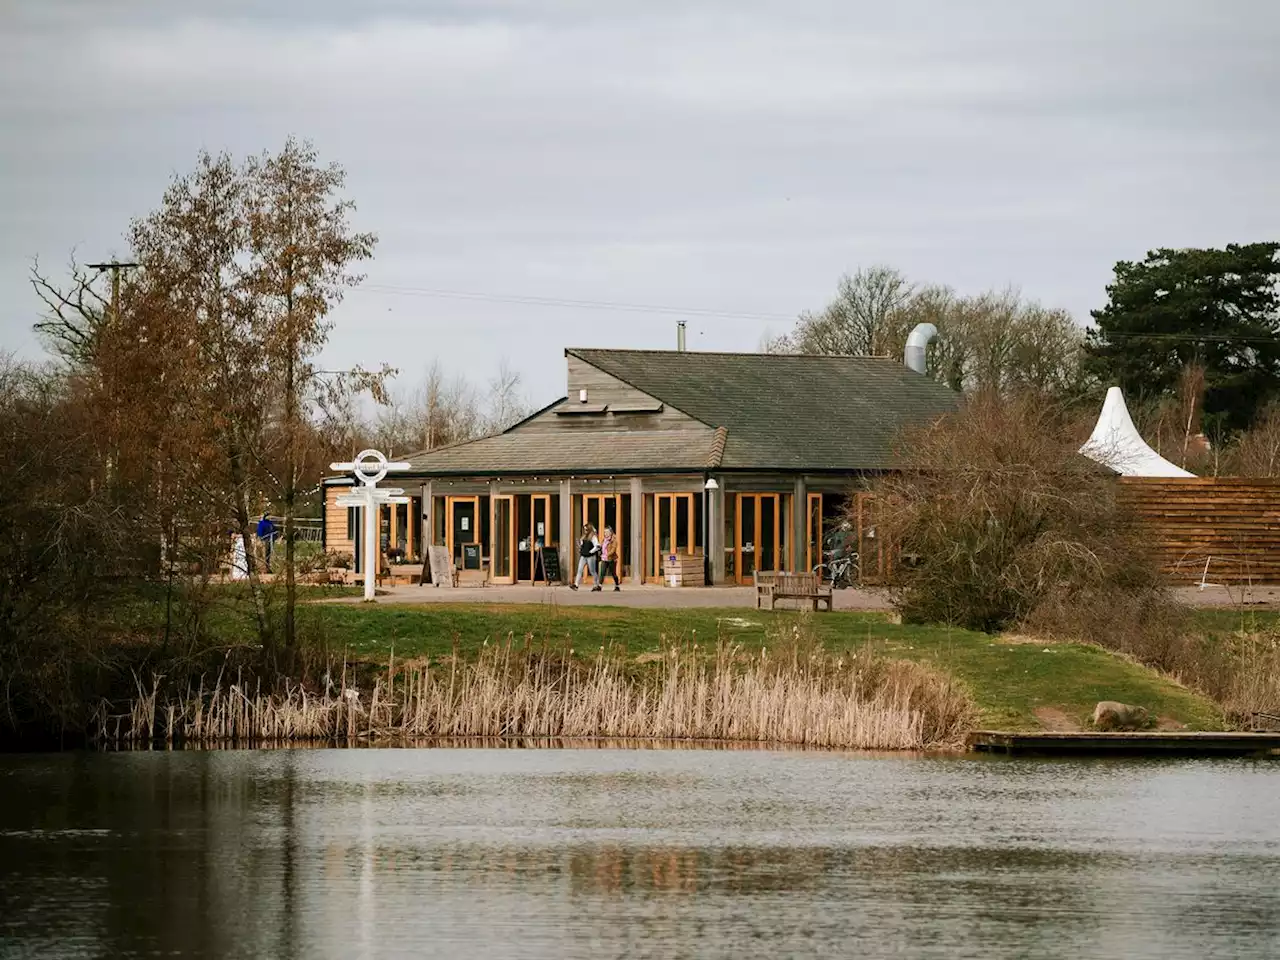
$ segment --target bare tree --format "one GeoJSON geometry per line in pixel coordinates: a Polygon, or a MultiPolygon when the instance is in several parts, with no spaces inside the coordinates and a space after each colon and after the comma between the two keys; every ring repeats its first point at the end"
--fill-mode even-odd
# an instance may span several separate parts
{"type": "Polygon", "coordinates": [[[522,376],[504,359],[483,391],[461,376],[447,376],[440,361],[434,361],[416,387],[391,387],[389,402],[379,409],[363,435],[385,452],[397,451],[396,455],[406,455],[479,438],[501,432],[527,415],[530,407],[521,390],[522,376]]]}
{"type": "Polygon", "coordinates": [[[489,383],[489,396],[485,432],[491,434],[500,433],[526,416],[530,409],[529,404],[521,391],[522,377],[520,373],[512,368],[507,359],[503,358],[500,362],[498,371],[489,383]]]}
{"type": "Polygon", "coordinates": [[[802,313],[794,330],[770,344],[769,351],[835,355],[874,355],[886,352],[893,338],[894,316],[909,300],[913,292],[912,286],[901,273],[890,267],[876,265],[841,277],[836,297],[818,313],[802,313]]]}
{"type": "Polygon", "coordinates": [[[1280,478],[1280,401],[1272,401],[1260,414],[1252,427],[1236,437],[1226,452],[1228,472],[1233,475],[1263,478],[1280,478]]]}
{"type": "Polygon", "coordinates": [[[940,333],[930,349],[930,375],[961,391],[1034,389],[1064,396],[1080,388],[1084,334],[1067,313],[1024,300],[1016,290],[993,291],[963,298],[946,286],[910,284],[903,275],[889,267],[871,267],[842,278],[838,297],[818,314],[802,314],[791,332],[766,343],[767,351],[831,354],[868,354],[900,356],[911,330],[921,322],[933,323],[940,333]]]}
{"type": "Polygon", "coordinates": [[[1126,599],[1155,606],[1162,603],[1161,584],[1155,562],[1141,550],[1141,537],[1118,495],[1113,476],[1077,454],[1085,430],[1061,404],[1044,395],[1018,391],[1005,397],[989,390],[969,395],[956,413],[905,434],[900,445],[901,471],[878,480],[879,507],[877,535],[920,562],[895,568],[895,601],[905,616],[918,620],[952,623],[983,630],[1003,629],[1022,622],[1046,605],[1088,599],[1103,611],[1107,601],[1126,599]]]}
{"type": "Polygon", "coordinates": [[[97,349],[99,337],[109,309],[109,303],[96,287],[97,276],[77,261],[73,253],[68,267],[69,283],[62,285],[55,283],[47,274],[42,273],[38,259],[33,261],[30,271],[30,279],[34,290],[46,309],[45,315],[33,326],[53,354],[69,364],[83,367],[91,362],[97,349]]]}

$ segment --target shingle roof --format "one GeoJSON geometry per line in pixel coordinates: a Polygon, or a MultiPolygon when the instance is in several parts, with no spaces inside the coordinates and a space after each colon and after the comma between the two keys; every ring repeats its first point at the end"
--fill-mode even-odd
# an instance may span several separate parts
{"type": "Polygon", "coordinates": [[[622,350],[572,349],[567,352],[712,427],[728,428],[721,465],[726,469],[795,469],[848,471],[892,469],[893,445],[904,426],[928,421],[955,408],[959,396],[949,388],[888,358],[622,350]]]}
{"type": "Polygon", "coordinates": [[[414,473],[450,476],[620,474],[653,471],[702,473],[708,470],[771,470],[833,472],[873,471],[893,468],[893,445],[904,426],[925,422],[956,407],[958,394],[888,358],[575,349],[571,354],[703,424],[664,429],[613,429],[604,423],[582,430],[549,430],[530,423],[568,400],[561,399],[500,435],[408,456],[414,473]]]}
{"type": "Polygon", "coordinates": [[[408,458],[412,471],[441,475],[476,475],[603,474],[664,470],[699,473],[706,469],[715,444],[715,432],[710,428],[649,431],[521,431],[518,426],[504,434],[425,452],[408,458]]]}

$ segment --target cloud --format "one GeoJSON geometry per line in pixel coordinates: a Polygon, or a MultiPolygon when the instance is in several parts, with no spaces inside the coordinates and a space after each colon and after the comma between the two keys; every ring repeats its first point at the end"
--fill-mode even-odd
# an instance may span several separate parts
{"type": "MultiPolygon", "coordinates": [[[[116,253],[129,218],[153,207],[171,173],[189,168],[200,148],[253,154],[298,133],[347,168],[360,226],[381,234],[370,283],[789,314],[823,303],[841,272],[869,262],[893,262],[916,278],[973,290],[1011,284],[1083,316],[1100,300],[1111,264],[1157,245],[1244,241],[1280,234],[1273,158],[1279,153],[1280,7],[1258,0],[1216,6],[1188,0],[1040,4],[1002,0],[903,0],[893,3],[650,0],[632,5],[575,0],[279,0],[269,5],[242,0],[140,0],[127,4],[64,0],[23,5],[0,32],[0,210],[0,344],[29,344],[33,305],[22,274],[30,254],[58,263],[73,245],[90,257],[116,253]]],[[[556,390],[565,343],[668,344],[672,318],[355,292],[340,309],[329,361],[374,363],[404,354],[453,360],[479,377],[491,372],[495,346],[524,362],[538,396],[556,390]]],[[[761,324],[707,321],[699,346],[752,349],[761,324]]]]}
{"type": "Polygon", "coordinates": [[[399,100],[439,91],[454,92],[485,77],[499,74],[512,63],[520,37],[514,28],[500,23],[446,24],[381,20],[342,30],[330,27],[200,19],[144,29],[105,29],[87,37],[87,57],[93,67],[151,102],[198,106],[205,103],[262,104],[272,97],[339,106],[374,96],[399,100]]]}

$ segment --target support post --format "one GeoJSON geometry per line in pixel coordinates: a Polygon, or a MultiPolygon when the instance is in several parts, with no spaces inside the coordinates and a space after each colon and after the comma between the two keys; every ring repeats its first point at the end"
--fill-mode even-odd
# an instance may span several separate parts
{"type": "MultiPolygon", "coordinates": [[[[488,515],[489,539],[486,551],[488,559],[485,574],[485,580],[491,583],[494,578],[494,570],[498,555],[497,547],[496,502],[496,492],[499,485],[494,481],[490,481],[488,485],[488,515]]],[[[481,518],[477,516],[476,522],[481,525],[482,530],[481,518]]],[[[480,512],[478,507],[477,514],[480,512]]]]}
{"type": "Polygon", "coordinates": [[[365,521],[364,554],[364,601],[371,601],[375,599],[375,587],[378,570],[380,529],[379,516],[382,505],[371,497],[364,509],[365,521]]]}
{"type": "Polygon", "coordinates": [[[717,529],[723,525],[719,521],[719,511],[717,507],[717,498],[720,492],[718,484],[714,489],[707,489],[708,478],[704,483],[704,548],[706,585],[711,586],[720,582],[721,576],[716,567],[716,562],[723,552],[720,546],[721,537],[717,529]]]}
{"type": "Polygon", "coordinates": [[[421,488],[421,504],[420,511],[422,523],[421,539],[425,557],[429,554],[429,548],[434,542],[434,531],[432,521],[432,511],[434,506],[431,481],[425,481],[421,488]]]}
{"type": "Polygon", "coordinates": [[[807,499],[807,487],[804,477],[800,476],[795,479],[794,483],[791,516],[791,535],[788,541],[790,560],[790,569],[794,572],[804,572],[805,554],[807,547],[807,538],[805,543],[799,543],[800,538],[805,535],[808,510],[807,499]]]}
{"type": "Polygon", "coordinates": [[[645,532],[643,523],[644,513],[644,497],[643,480],[639,476],[630,479],[631,504],[630,517],[631,528],[630,561],[632,573],[631,582],[638,587],[644,583],[644,569],[643,565],[645,532]]]}
{"type": "Polygon", "coordinates": [[[724,583],[726,578],[725,551],[725,528],[727,520],[724,507],[725,502],[725,480],[721,477],[719,488],[711,492],[711,502],[710,511],[712,515],[710,539],[711,543],[711,571],[713,583],[717,584],[724,583]]]}
{"type": "Polygon", "coordinates": [[[578,533],[573,526],[572,493],[572,483],[568,478],[560,482],[559,510],[561,534],[559,548],[561,563],[562,582],[573,582],[565,579],[566,576],[572,578],[576,576],[576,559],[578,533]]]}

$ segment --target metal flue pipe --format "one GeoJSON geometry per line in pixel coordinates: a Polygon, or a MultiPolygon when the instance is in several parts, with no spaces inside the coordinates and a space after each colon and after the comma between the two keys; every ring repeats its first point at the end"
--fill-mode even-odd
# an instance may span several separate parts
{"type": "Polygon", "coordinates": [[[927,346],[938,334],[936,326],[932,323],[921,323],[914,327],[908,337],[904,352],[904,364],[913,371],[923,375],[927,373],[927,346]]]}

